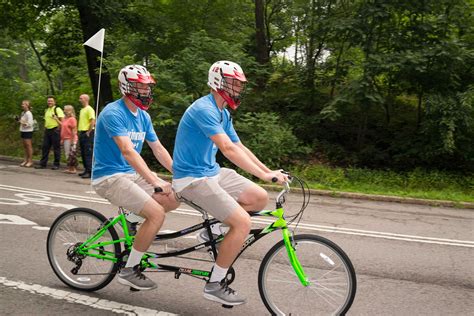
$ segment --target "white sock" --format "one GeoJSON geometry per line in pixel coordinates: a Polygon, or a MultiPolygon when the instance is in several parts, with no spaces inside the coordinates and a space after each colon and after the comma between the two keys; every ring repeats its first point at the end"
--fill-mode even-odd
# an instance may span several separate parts
{"type": "Polygon", "coordinates": [[[226,276],[228,269],[229,268],[223,268],[215,264],[213,268],[211,276],[209,282],[219,282],[226,277],[226,276]]]}
{"type": "Polygon", "coordinates": [[[139,264],[140,264],[141,259],[144,254],[144,252],[141,252],[132,247],[132,249],[127,262],[125,268],[133,267],[139,264]]]}

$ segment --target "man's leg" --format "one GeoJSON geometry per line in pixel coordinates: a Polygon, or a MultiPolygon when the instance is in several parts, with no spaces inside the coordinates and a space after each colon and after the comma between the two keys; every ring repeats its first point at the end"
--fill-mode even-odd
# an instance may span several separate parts
{"type": "Polygon", "coordinates": [[[216,179],[210,179],[204,179],[191,184],[180,192],[182,196],[203,208],[216,218],[227,224],[230,228],[220,246],[220,250],[209,281],[204,288],[204,297],[210,300],[230,305],[237,305],[245,303],[246,299],[241,297],[234,291],[229,289],[227,284],[224,280],[228,269],[237,256],[251,227],[250,215],[238,204],[236,200],[221,187],[216,179]]]}
{"type": "Polygon", "coordinates": [[[219,253],[215,263],[222,268],[228,269],[237,256],[242,247],[244,241],[251,229],[251,222],[250,217],[246,211],[242,207],[238,207],[224,221],[230,228],[221,244],[219,253]]]}
{"type": "Polygon", "coordinates": [[[238,305],[246,303],[246,299],[238,295],[237,292],[229,288],[225,279],[228,270],[230,266],[234,261],[241,249],[244,241],[250,231],[251,225],[250,216],[243,208],[239,206],[224,221],[230,228],[221,244],[219,253],[215,264],[214,264],[210,278],[204,289],[204,297],[207,299],[228,305],[238,305]]]}
{"type": "Polygon", "coordinates": [[[81,158],[83,163],[84,169],[84,171],[78,175],[82,176],[85,172],[86,174],[86,168],[85,151],[85,139],[86,135],[85,133],[81,131],[79,134],[79,143],[81,154],[81,158]]]}
{"type": "Polygon", "coordinates": [[[53,133],[52,134],[51,139],[54,152],[54,167],[59,167],[60,165],[61,152],[60,139],[60,132],[59,128],[57,128],[51,132],[53,133]]]}
{"type": "MultiPolygon", "coordinates": [[[[142,211],[138,214],[146,219],[141,225],[138,231],[132,248],[144,253],[149,247],[154,239],[156,234],[162,226],[165,216],[165,209],[152,198],[150,198],[145,204],[142,211]]],[[[139,261],[135,264],[139,264],[139,261]]]]}
{"type": "Polygon", "coordinates": [[[51,147],[51,143],[50,130],[45,129],[44,133],[42,149],[42,157],[40,161],[40,165],[44,167],[46,167],[48,161],[49,151],[51,147]]]}
{"type": "Polygon", "coordinates": [[[89,173],[91,173],[92,167],[92,155],[93,149],[94,131],[91,131],[91,132],[88,137],[86,133],[84,133],[84,156],[83,158],[85,171],[89,173]]]}
{"type": "Polygon", "coordinates": [[[145,220],[142,224],[137,233],[129,256],[126,265],[119,273],[118,282],[124,285],[127,285],[139,290],[150,290],[156,288],[156,284],[151,280],[142,274],[140,270],[140,265],[141,259],[151,244],[163,223],[165,215],[165,211],[163,207],[157,203],[154,199],[150,197],[145,204],[139,215],[145,218],[145,220]]]}
{"type": "Polygon", "coordinates": [[[129,190],[134,192],[143,199],[145,197],[146,201],[139,215],[146,219],[140,226],[136,235],[133,246],[125,267],[121,272],[119,276],[119,282],[123,284],[129,285],[142,290],[155,288],[156,284],[142,275],[138,279],[134,276],[139,266],[141,259],[150,246],[164,221],[165,213],[176,208],[179,204],[176,200],[173,194],[168,195],[153,193],[153,187],[145,181],[141,176],[134,180],[135,182],[129,190]]]}
{"type": "Polygon", "coordinates": [[[248,179],[239,174],[234,170],[227,168],[221,168],[219,175],[219,184],[224,191],[225,191],[233,198],[248,212],[259,211],[265,208],[268,203],[268,194],[265,190],[248,179]]]}

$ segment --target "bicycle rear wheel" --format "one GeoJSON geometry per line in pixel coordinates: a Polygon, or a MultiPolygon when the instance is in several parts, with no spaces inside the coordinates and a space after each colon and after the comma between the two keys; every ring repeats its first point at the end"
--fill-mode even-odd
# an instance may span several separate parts
{"type": "Polygon", "coordinates": [[[273,246],[265,256],[259,269],[258,284],[261,297],[268,310],[274,315],[344,315],[349,309],[354,299],[356,288],[356,278],[353,266],[348,257],[336,244],[322,237],[314,235],[296,235],[294,238],[296,255],[310,283],[307,287],[302,285],[297,276],[290,262],[283,239],[273,246]]]}
{"type": "MultiPolygon", "coordinates": [[[[86,291],[94,291],[102,288],[111,282],[119,268],[119,261],[115,262],[84,255],[78,254],[75,249],[98,231],[107,220],[103,215],[93,210],[85,208],[76,208],[67,211],[58,217],[53,224],[50,229],[47,240],[47,252],[49,261],[53,270],[62,282],[73,288],[86,291]]],[[[121,251],[120,243],[116,243],[99,247],[93,252],[97,254],[110,254],[110,257],[118,258],[121,251]]],[[[117,240],[119,236],[113,227],[109,227],[99,239],[95,243],[117,240]]]]}

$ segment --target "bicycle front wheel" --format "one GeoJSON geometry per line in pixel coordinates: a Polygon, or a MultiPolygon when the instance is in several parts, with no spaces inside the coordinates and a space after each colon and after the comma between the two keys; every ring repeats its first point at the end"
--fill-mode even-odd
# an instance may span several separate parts
{"type": "MultiPolygon", "coordinates": [[[[86,241],[101,229],[103,225],[107,220],[103,215],[93,210],[85,208],[76,208],[65,212],[56,219],[50,229],[47,240],[47,253],[50,264],[53,270],[62,282],[73,288],[86,291],[94,291],[102,288],[112,281],[119,267],[119,262],[107,259],[102,259],[78,253],[76,248],[86,241]]],[[[119,243],[100,245],[90,252],[100,256],[106,256],[110,258],[119,258],[121,248],[119,243]]],[[[94,244],[118,240],[118,235],[113,227],[109,227],[103,234],[94,244]]]]}
{"type": "Polygon", "coordinates": [[[348,257],[336,244],[322,237],[314,235],[295,235],[294,239],[296,255],[310,284],[305,286],[301,283],[292,266],[283,239],[271,248],[264,258],[259,269],[258,284],[261,297],[268,310],[274,315],[344,315],[349,309],[354,299],[356,288],[356,278],[353,266],[348,257]]]}

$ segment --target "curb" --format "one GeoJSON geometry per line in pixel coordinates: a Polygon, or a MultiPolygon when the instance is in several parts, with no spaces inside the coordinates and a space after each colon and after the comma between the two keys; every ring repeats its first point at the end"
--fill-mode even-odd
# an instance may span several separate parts
{"type": "MultiPolygon", "coordinates": [[[[325,190],[310,189],[310,194],[315,195],[338,198],[345,198],[365,200],[387,202],[394,202],[404,204],[413,204],[440,207],[446,207],[462,209],[474,209],[474,202],[459,202],[443,200],[436,200],[393,196],[369,194],[339,191],[325,190]]],[[[259,183],[259,185],[270,191],[280,191],[281,187],[279,186],[259,183]]],[[[20,158],[0,155],[0,160],[16,162],[23,160],[20,158]]],[[[159,177],[166,180],[171,180],[172,176],[165,174],[158,174],[159,177]]],[[[296,192],[301,192],[301,189],[297,189],[296,192]]]]}

